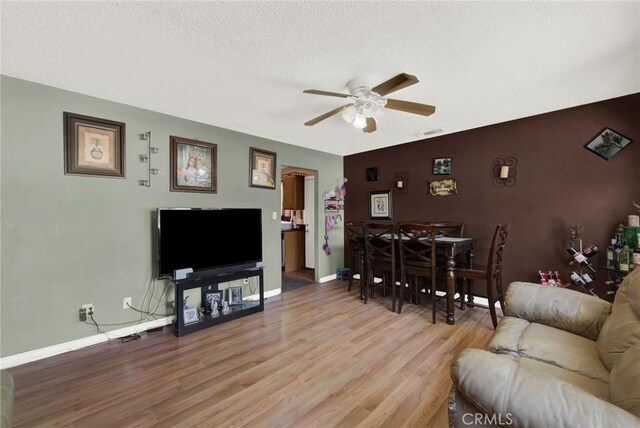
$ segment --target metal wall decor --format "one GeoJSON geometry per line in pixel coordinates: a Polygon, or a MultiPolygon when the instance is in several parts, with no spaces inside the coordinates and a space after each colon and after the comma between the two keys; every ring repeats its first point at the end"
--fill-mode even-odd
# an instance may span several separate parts
{"type": "Polygon", "coordinates": [[[395,173],[394,178],[394,192],[400,194],[407,194],[409,185],[409,175],[408,171],[400,171],[395,173]]]}
{"type": "Polygon", "coordinates": [[[158,154],[158,148],[151,145],[151,131],[140,134],[140,139],[148,142],[147,148],[147,152],[138,156],[141,162],[146,163],[148,162],[147,176],[147,180],[139,180],[139,184],[149,188],[151,184],[151,175],[157,175],[160,171],[156,168],[152,168],[151,163],[151,154],[158,154]]]}
{"type": "Polygon", "coordinates": [[[512,187],[516,184],[517,170],[517,158],[513,157],[507,157],[505,158],[496,158],[493,162],[493,178],[492,182],[495,187],[512,187]]]}

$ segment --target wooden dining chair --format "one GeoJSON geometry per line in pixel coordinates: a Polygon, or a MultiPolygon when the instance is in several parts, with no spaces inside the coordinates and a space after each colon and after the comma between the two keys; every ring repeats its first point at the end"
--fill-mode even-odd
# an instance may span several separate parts
{"type": "MultiPolygon", "coordinates": [[[[504,316],[504,296],[502,286],[502,276],[504,252],[505,243],[511,227],[511,223],[497,225],[492,240],[487,265],[478,264],[474,262],[460,263],[456,264],[455,271],[455,276],[463,280],[460,290],[460,298],[463,303],[465,299],[465,294],[472,297],[473,283],[474,280],[486,280],[488,305],[494,329],[497,327],[497,318],[495,306],[498,301],[504,316]]],[[[475,304],[470,301],[470,307],[480,306],[481,307],[485,306],[475,304]]]]}
{"type": "Polygon", "coordinates": [[[364,274],[364,267],[365,247],[363,230],[362,226],[362,222],[347,222],[346,227],[347,235],[350,248],[351,258],[350,268],[351,272],[347,291],[350,292],[353,284],[354,276],[358,274],[361,285],[361,290],[365,282],[363,278],[364,274]]]}
{"type": "Polygon", "coordinates": [[[396,311],[396,272],[398,267],[396,257],[396,228],[393,224],[387,223],[362,223],[365,246],[365,254],[366,284],[364,292],[364,304],[368,302],[369,293],[373,298],[377,276],[383,280],[380,283],[383,289],[383,295],[386,295],[386,291],[390,289],[392,297],[392,311],[396,311]]]}
{"type": "Polygon", "coordinates": [[[436,236],[457,237],[462,237],[464,233],[465,222],[460,222],[439,221],[428,223],[436,229],[436,236]]]}
{"type": "MultiPolygon", "coordinates": [[[[399,225],[399,236],[398,240],[399,244],[400,260],[400,288],[398,309],[398,313],[401,313],[404,300],[404,290],[409,276],[426,278],[430,286],[430,291],[432,302],[432,321],[435,325],[436,319],[436,273],[437,269],[436,260],[436,246],[435,242],[436,228],[432,225],[409,223],[403,223],[399,225]]],[[[413,292],[417,299],[418,292],[417,287],[413,292]]]]}

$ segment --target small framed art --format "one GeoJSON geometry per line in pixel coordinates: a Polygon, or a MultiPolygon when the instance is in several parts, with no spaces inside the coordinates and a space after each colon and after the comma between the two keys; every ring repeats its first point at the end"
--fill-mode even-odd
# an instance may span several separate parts
{"type": "Polygon", "coordinates": [[[199,320],[198,316],[198,312],[196,308],[185,308],[187,309],[183,309],[183,316],[184,324],[190,324],[198,321],[199,320]]]}
{"type": "Polygon", "coordinates": [[[366,169],[366,181],[370,182],[377,181],[378,181],[378,167],[371,167],[366,169]]]}
{"type": "Polygon", "coordinates": [[[630,139],[608,128],[605,128],[584,146],[589,150],[608,161],[630,143],[630,139]]]}
{"type": "Polygon", "coordinates": [[[72,113],[64,112],[64,135],[65,175],[82,175],[125,178],[125,123],[72,113]]]}
{"type": "Polygon", "coordinates": [[[386,191],[376,191],[370,192],[369,216],[371,220],[377,219],[385,219],[392,220],[392,207],[391,190],[386,191]]]}
{"type": "Polygon", "coordinates": [[[451,175],[451,158],[435,158],[433,161],[433,165],[432,174],[435,175],[451,175]]]}
{"type": "Polygon", "coordinates": [[[236,286],[234,287],[229,287],[228,295],[228,299],[229,305],[237,305],[242,304],[242,287],[240,286],[236,286]]]}
{"type": "Polygon", "coordinates": [[[170,191],[176,191],[217,193],[217,145],[215,144],[198,141],[174,136],[170,136],[170,191]]]}
{"type": "Polygon", "coordinates": [[[206,313],[210,313],[214,308],[218,308],[221,306],[222,298],[222,291],[213,291],[203,290],[202,302],[203,306],[206,313]]]}
{"type": "Polygon", "coordinates": [[[271,152],[251,147],[250,150],[250,168],[249,186],[254,187],[271,189],[275,189],[275,178],[277,154],[275,152],[271,152]]]}

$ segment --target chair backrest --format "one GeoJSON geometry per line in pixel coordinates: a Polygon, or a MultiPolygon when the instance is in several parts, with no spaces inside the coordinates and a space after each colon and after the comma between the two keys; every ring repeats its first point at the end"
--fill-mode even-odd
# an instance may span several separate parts
{"type": "Polygon", "coordinates": [[[444,221],[442,222],[432,222],[428,224],[432,226],[436,229],[436,235],[450,237],[463,237],[465,223],[461,222],[448,222],[444,221]]]}
{"type": "Polygon", "coordinates": [[[364,251],[364,237],[362,225],[362,222],[355,222],[351,221],[346,224],[346,228],[348,239],[351,248],[352,254],[360,251],[364,251]]]}
{"type": "Polygon", "coordinates": [[[507,223],[505,224],[498,224],[494,233],[488,259],[487,268],[487,280],[496,279],[501,275],[505,244],[511,227],[511,223],[507,223]]]}
{"type": "Polygon", "coordinates": [[[435,240],[436,228],[431,225],[414,223],[401,223],[399,226],[399,239],[400,259],[404,264],[411,265],[423,265],[426,267],[435,267],[436,249],[435,240]]]}
{"type": "Polygon", "coordinates": [[[396,255],[395,251],[396,229],[395,225],[390,223],[363,223],[362,227],[365,241],[365,254],[370,266],[374,268],[376,264],[386,264],[390,263],[395,271],[395,259],[396,255]]]}

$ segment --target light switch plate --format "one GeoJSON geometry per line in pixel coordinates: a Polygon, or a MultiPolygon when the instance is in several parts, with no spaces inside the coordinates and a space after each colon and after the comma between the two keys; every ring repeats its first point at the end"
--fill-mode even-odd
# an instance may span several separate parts
{"type": "Polygon", "coordinates": [[[272,214],[272,218],[273,220],[277,220],[278,216],[278,213],[277,212],[273,212],[272,214]]]}

